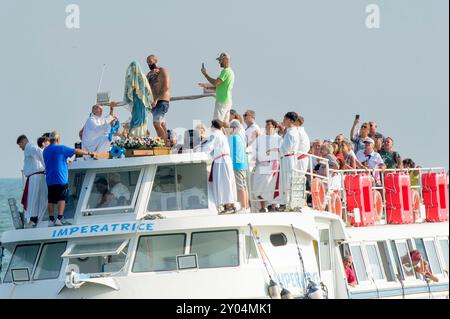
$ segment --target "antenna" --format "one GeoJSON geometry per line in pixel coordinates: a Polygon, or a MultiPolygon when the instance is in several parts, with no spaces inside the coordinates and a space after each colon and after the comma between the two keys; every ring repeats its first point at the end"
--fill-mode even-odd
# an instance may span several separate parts
{"type": "Polygon", "coordinates": [[[99,83],[98,85],[97,92],[98,94],[100,91],[100,89],[104,73],[106,66],[106,64],[103,64],[102,71],[99,83]]]}
{"type": "Polygon", "coordinates": [[[98,86],[97,91],[97,95],[95,103],[98,104],[102,105],[106,105],[109,104],[110,100],[109,92],[100,92],[100,90],[103,78],[104,73],[106,66],[106,64],[103,64],[102,69],[101,75],[98,86]]]}

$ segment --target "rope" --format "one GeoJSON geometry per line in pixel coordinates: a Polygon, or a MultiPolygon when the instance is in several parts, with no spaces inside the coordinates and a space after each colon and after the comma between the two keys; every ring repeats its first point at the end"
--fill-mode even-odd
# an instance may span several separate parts
{"type": "Polygon", "coordinates": [[[251,226],[251,223],[248,224],[249,226],[252,237],[255,241],[257,243],[258,249],[260,252],[261,258],[267,273],[269,277],[270,281],[273,281],[272,277],[268,268],[266,262],[262,253],[261,252],[260,247],[260,243],[259,241],[254,234],[252,225],[251,226]]]}
{"type": "Polygon", "coordinates": [[[303,287],[306,295],[306,286],[307,280],[305,268],[303,259],[301,253],[301,252],[297,239],[294,227],[293,228],[293,224],[291,224],[291,226],[294,236],[297,248],[299,259],[302,267],[303,273],[303,287]]]}

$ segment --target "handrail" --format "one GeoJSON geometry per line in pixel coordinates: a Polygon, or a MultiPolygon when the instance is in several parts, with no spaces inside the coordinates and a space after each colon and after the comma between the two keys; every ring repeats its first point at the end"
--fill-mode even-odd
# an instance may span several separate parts
{"type": "MultiPolygon", "coordinates": [[[[346,175],[353,174],[368,174],[373,175],[378,173],[377,180],[380,183],[373,183],[372,189],[382,191],[382,202],[383,213],[381,223],[386,223],[386,194],[384,178],[387,173],[401,173],[408,174],[412,172],[418,172],[418,185],[412,185],[410,189],[418,189],[421,201],[423,200],[422,195],[422,190],[421,177],[423,173],[436,172],[446,173],[448,179],[448,173],[444,167],[403,168],[399,169],[383,169],[379,168],[371,169],[354,169],[338,170],[329,168],[329,160],[312,154],[300,152],[295,152],[294,156],[307,155],[309,159],[314,158],[326,165],[325,176],[314,173],[313,165],[311,160],[309,160],[308,168],[305,172],[294,167],[293,171],[304,175],[308,178],[320,178],[323,183],[327,185],[326,199],[328,210],[330,206],[331,192],[336,191],[340,193],[340,197],[343,201],[342,205],[344,222],[348,223],[347,201],[344,183],[346,175]],[[331,185],[331,177],[340,176],[340,182],[338,187],[331,190],[329,186],[331,185]]],[[[251,206],[259,202],[265,202],[268,200],[258,198],[251,190],[251,185],[249,185],[249,191],[251,206]]],[[[253,169],[249,174],[249,181],[256,172],[253,169]]],[[[258,163],[257,161],[251,161],[252,167],[256,167],[258,163]]],[[[281,168],[278,168],[278,170],[269,172],[272,174],[280,172],[281,168]]],[[[311,194],[311,192],[306,190],[305,194],[311,194]]],[[[280,189],[274,189],[275,191],[280,189]]]]}
{"type": "MultiPolygon", "coordinates": [[[[305,172],[294,167],[293,171],[301,175],[304,175],[308,178],[317,178],[321,179],[324,184],[328,185],[330,181],[330,175],[329,160],[325,158],[311,154],[298,151],[294,153],[293,157],[298,157],[306,154],[310,158],[314,158],[322,162],[325,166],[325,175],[321,175],[314,173],[311,159],[308,164],[309,168],[305,172]]],[[[266,199],[258,199],[252,191],[251,183],[252,177],[257,172],[249,170],[248,174],[250,183],[249,184],[249,198],[251,207],[253,207],[254,203],[265,202],[268,200],[266,199]]],[[[329,205],[331,190],[327,187],[326,201],[329,205]]],[[[254,160],[249,162],[249,168],[251,167],[256,168],[258,161],[254,160]]],[[[276,170],[272,170],[267,174],[281,173],[281,166],[276,170]]],[[[309,192],[305,187],[305,193],[310,195],[310,190],[309,192]]],[[[279,191],[281,188],[276,188],[272,191],[279,191]]],[[[279,163],[281,160],[281,155],[278,158],[279,163]]],[[[289,203],[287,203],[287,207],[289,207],[289,203]]]]}
{"type": "Polygon", "coordinates": [[[411,186],[411,189],[418,189],[421,201],[423,201],[422,194],[422,173],[439,172],[446,173],[448,178],[448,173],[444,167],[432,167],[430,168],[414,168],[410,169],[406,168],[398,169],[361,169],[339,170],[332,170],[330,171],[341,176],[341,180],[340,187],[337,191],[341,192],[341,197],[343,201],[342,207],[344,211],[342,216],[345,216],[345,222],[348,222],[347,217],[348,217],[347,206],[347,201],[345,188],[344,183],[345,179],[345,175],[359,173],[363,173],[370,174],[379,173],[379,178],[380,184],[373,183],[372,189],[376,190],[380,190],[382,193],[382,202],[383,214],[382,218],[381,223],[386,223],[387,216],[386,197],[386,191],[384,182],[384,178],[386,173],[404,173],[409,174],[409,172],[415,171],[419,172],[418,179],[418,185],[411,186]]]}

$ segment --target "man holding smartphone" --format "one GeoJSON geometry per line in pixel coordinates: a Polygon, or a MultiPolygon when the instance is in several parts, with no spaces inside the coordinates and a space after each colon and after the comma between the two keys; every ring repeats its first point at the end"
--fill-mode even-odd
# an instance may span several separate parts
{"type": "Polygon", "coordinates": [[[221,53],[217,59],[219,63],[222,70],[217,80],[209,76],[205,67],[203,63],[201,71],[209,83],[199,83],[200,86],[206,89],[215,89],[216,93],[216,99],[215,108],[213,116],[213,120],[219,120],[223,122],[228,124],[229,119],[229,115],[232,105],[232,91],[234,84],[234,73],[230,66],[230,55],[226,53],[221,53]]]}

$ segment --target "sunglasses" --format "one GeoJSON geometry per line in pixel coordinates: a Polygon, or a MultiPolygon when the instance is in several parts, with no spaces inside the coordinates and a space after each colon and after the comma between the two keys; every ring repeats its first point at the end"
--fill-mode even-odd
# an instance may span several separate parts
{"type": "Polygon", "coordinates": [[[363,127],[360,127],[364,129],[368,127],[366,126],[362,126],[363,127]]]}

